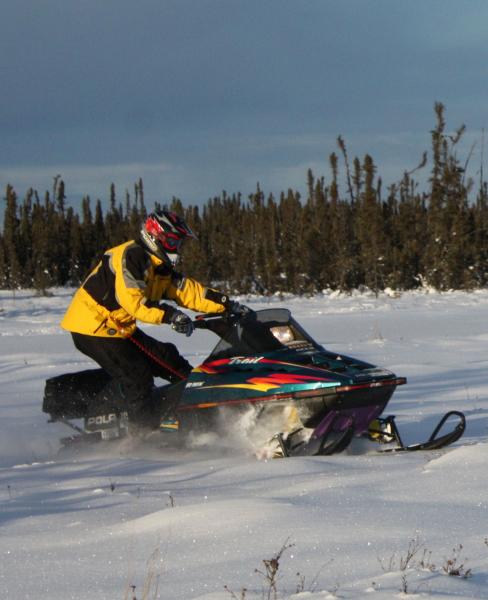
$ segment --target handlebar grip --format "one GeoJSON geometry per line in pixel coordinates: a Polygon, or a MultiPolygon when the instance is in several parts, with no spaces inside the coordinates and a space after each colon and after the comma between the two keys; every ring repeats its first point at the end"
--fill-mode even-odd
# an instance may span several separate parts
{"type": "Polygon", "coordinates": [[[218,313],[206,313],[197,315],[193,321],[193,324],[196,329],[208,329],[208,322],[214,319],[220,319],[224,318],[228,316],[226,312],[220,312],[218,313]]]}

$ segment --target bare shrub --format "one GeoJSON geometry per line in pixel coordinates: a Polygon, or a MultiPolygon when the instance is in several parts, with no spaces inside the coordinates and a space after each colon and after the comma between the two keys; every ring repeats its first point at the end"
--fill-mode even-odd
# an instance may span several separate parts
{"type": "Polygon", "coordinates": [[[288,544],[288,538],[277,553],[271,559],[263,559],[262,562],[264,566],[264,571],[255,568],[255,572],[260,574],[264,577],[265,583],[267,587],[265,591],[267,600],[277,600],[277,582],[280,565],[280,560],[284,552],[288,549],[294,546],[294,544],[288,544]]]}
{"type": "MultiPolygon", "coordinates": [[[[462,562],[461,555],[463,548],[462,544],[457,545],[459,546],[453,548],[451,557],[446,558],[444,563],[442,567],[442,571],[446,574],[450,576],[459,577],[465,579],[469,578],[472,574],[472,569],[466,569],[464,562],[462,562]]],[[[465,562],[468,559],[464,559],[465,562]]]]}

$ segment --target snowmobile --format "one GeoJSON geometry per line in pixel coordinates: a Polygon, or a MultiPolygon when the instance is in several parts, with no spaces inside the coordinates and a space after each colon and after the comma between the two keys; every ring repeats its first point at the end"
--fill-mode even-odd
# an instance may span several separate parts
{"type": "MultiPolygon", "coordinates": [[[[406,378],[398,376],[388,370],[348,356],[329,351],[315,341],[292,316],[287,308],[270,308],[241,315],[213,314],[199,315],[194,322],[196,328],[212,330],[220,339],[208,357],[184,380],[156,388],[155,392],[167,410],[161,417],[160,430],[176,432],[179,440],[197,432],[215,432],[222,426],[246,413],[251,435],[260,436],[262,444],[271,442],[273,456],[329,455],[344,451],[354,438],[365,438],[384,444],[382,451],[401,451],[434,450],[455,442],[463,435],[466,423],[463,413],[453,410],[444,415],[428,440],[412,445],[404,445],[393,415],[382,415],[396,388],[406,383],[406,378]]],[[[53,377],[46,381],[43,411],[49,414],[52,421],[61,421],[77,431],[69,440],[119,438],[131,428],[125,412],[88,418],[79,411],[81,397],[96,393],[109,379],[101,368],[53,377]],[[85,428],[75,425],[74,420],[85,417],[85,428]]]]}

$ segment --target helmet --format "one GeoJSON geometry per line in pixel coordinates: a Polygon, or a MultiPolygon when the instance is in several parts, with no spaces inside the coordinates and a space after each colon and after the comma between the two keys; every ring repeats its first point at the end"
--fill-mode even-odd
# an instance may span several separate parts
{"type": "Polygon", "coordinates": [[[155,211],[148,216],[141,230],[141,240],[147,251],[161,259],[166,263],[173,266],[177,263],[184,241],[189,238],[197,239],[195,235],[191,229],[182,218],[173,212],[167,211],[155,211]]]}

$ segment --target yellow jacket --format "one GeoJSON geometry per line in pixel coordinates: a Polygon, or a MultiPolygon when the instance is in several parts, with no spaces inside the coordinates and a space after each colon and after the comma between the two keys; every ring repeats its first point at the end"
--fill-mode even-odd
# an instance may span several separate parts
{"type": "Polygon", "coordinates": [[[136,320],[156,324],[168,322],[175,309],[169,305],[159,304],[162,299],[174,300],[180,306],[199,312],[223,312],[229,300],[226,295],[205,286],[194,280],[183,276],[164,264],[160,259],[147,253],[136,241],[129,241],[107,251],[99,262],[75,294],[61,323],[62,327],[69,331],[93,336],[110,337],[126,337],[132,335],[136,327],[136,320]]]}

